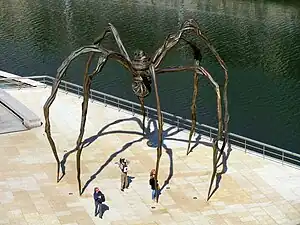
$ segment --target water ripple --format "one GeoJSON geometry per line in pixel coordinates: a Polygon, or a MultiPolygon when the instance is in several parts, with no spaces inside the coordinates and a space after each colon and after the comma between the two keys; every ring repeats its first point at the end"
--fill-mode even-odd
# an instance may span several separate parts
{"type": "MultiPolygon", "coordinates": [[[[300,116],[299,112],[300,98],[300,12],[299,7],[265,1],[256,2],[248,0],[208,1],[209,0],[197,1],[120,0],[104,1],[60,0],[56,1],[44,0],[11,1],[0,2],[0,69],[24,75],[54,74],[62,61],[72,50],[90,42],[101,33],[107,22],[111,22],[117,27],[126,48],[131,55],[136,48],[143,49],[150,54],[154,52],[163,42],[168,34],[176,32],[185,19],[194,18],[199,22],[202,30],[212,41],[227,64],[230,74],[229,93],[231,118],[230,125],[231,131],[296,151],[300,143],[297,136],[300,132],[300,116]]],[[[179,73],[160,77],[159,82],[162,106],[166,110],[190,118],[190,109],[192,89],[192,73],[179,73]]],[[[94,79],[93,88],[132,100],[137,101],[131,90],[131,75],[115,62],[109,62],[100,75],[94,79]]],[[[207,80],[201,78],[197,103],[199,120],[203,123],[216,125],[215,95],[207,80]]],[[[163,65],[185,65],[192,62],[190,49],[178,45],[178,48],[167,55],[163,65]]],[[[220,83],[223,78],[219,66],[206,47],[203,64],[220,83]]],[[[82,84],[82,73],[86,56],[73,62],[68,72],[70,81],[82,84]]],[[[113,39],[107,39],[104,44],[106,48],[118,50],[113,39]]],[[[151,95],[146,103],[155,107],[155,98],[151,95]]]]}

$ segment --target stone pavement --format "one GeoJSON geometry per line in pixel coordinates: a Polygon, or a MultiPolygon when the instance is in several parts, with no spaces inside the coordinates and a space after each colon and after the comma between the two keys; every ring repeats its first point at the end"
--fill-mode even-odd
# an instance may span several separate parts
{"type": "MultiPolygon", "coordinates": [[[[164,186],[165,180],[170,180],[163,190],[158,204],[152,203],[150,187],[148,184],[149,172],[155,165],[156,149],[146,146],[149,139],[154,142],[156,135],[153,124],[148,121],[147,139],[141,135],[140,118],[94,102],[90,102],[85,137],[87,141],[82,156],[82,185],[88,184],[84,194],[79,198],[76,180],[75,153],[70,150],[74,149],[80,123],[82,98],[60,91],[50,110],[53,136],[57,144],[60,158],[65,158],[66,174],[60,182],[56,184],[56,164],[48,142],[44,133],[44,126],[21,132],[0,135],[1,156],[0,161],[0,224],[74,225],[105,224],[168,224],[197,224],[201,225],[212,224],[222,225],[235,224],[273,224],[296,225],[300,223],[300,171],[250,155],[234,149],[230,153],[227,162],[227,171],[222,176],[219,188],[207,203],[206,198],[212,167],[212,152],[208,142],[202,141],[190,155],[186,156],[188,134],[171,127],[165,126],[164,152],[162,156],[159,179],[160,186],[164,186]],[[133,177],[129,189],[124,192],[120,192],[120,173],[115,163],[121,156],[130,160],[129,175],[133,177]],[[94,205],[92,195],[94,186],[99,186],[106,196],[106,205],[110,208],[104,214],[103,220],[93,215],[94,205]]],[[[50,93],[50,88],[32,88],[21,90],[8,89],[9,93],[23,103],[43,120],[42,107],[50,93]]]]}

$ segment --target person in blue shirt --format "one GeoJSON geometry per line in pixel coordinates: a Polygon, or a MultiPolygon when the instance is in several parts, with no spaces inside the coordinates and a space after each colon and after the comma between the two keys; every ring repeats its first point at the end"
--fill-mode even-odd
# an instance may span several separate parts
{"type": "Polygon", "coordinates": [[[95,186],[94,190],[94,194],[93,194],[95,205],[95,215],[96,217],[99,213],[99,216],[102,220],[103,212],[104,214],[103,209],[103,204],[101,204],[105,201],[105,197],[104,195],[97,186],[96,188],[95,186]]]}

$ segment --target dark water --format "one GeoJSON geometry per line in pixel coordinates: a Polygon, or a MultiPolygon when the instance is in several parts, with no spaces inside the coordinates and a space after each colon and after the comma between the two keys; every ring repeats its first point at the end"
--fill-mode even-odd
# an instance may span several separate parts
{"type": "MultiPolygon", "coordinates": [[[[176,31],[185,19],[194,18],[200,23],[204,32],[212,41],[229,68],[229,91],[230,131],[242,135],[299,153],[300,137],[300,5],[296,1],[284,1],[216,0],[165,1],[151,0],[106,0],[58,0],[54,1],[46,0],[0,0],[0,69],[25,76],[46,74],[53,76],[62,61],[69,53],[82,45],[89,44],[99,35],[108,22],[113,23],[117,28],[128,51],[131,55],[136,48],[142,49],[151,55],[161,45],[168,34],[176,31]]],[[[192,74],[186,73],[163,74],[158,79],[162,106],[163,110],[189,118],[192,93],[192,74]]],[[[93,88],[108,93],[132,100],[137,101],[132,92],[130,75],[121,66],[114,62],[109,62],[93,84],[93,88]]],[[[200,91],[197,104],[199,122],[216,126],[216,110],[214,91],[205,79],[200,79],[200,91]]],[[[164,65],[185,65],[193,63],[191,54],[185,46],[179,45],[177,49],[171,51],[164,61],[164,65]]],[[[83,57],[73,63],[66,79],[82,85],[83,57]]],[[[219,83],[223,82],[221,71],[209,52],[205,50],[204,64],[219,83]]],[[[147,105],[155,107],[155,98],[153,94],[145,100],[147,105]]],[[[107,48],[115,49],[115,43],[109,39],[105,44],[107,48]]]]}

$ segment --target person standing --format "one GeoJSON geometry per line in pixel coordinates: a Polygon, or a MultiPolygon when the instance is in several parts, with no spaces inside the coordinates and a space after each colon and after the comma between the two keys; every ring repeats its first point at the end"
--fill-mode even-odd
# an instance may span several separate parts
{"type": "Polygon", "coordinates": [[[128,174],[127,176],[128,171],[128,167],[129,161],[124,158],[120,158],[120,159],[119,163],[117,163],[119,166],[121,173],[121,191],[124,191],[125,188],[128,188],[129,185],[128,180],[128,174]]]}
{"type": "Polygon", "coordinates": [[[152,169],[150,173],[149,185],[151,186],[152,194],[152,199],[155,203],[155,199],[158,193],[159,196],[160,193],[158,181],[157,183],[158,189],[156,193],[156,182],[155,178],[156,170],[154,169],[152,169]]]}
{"type": "Polygon", "coordinates": [[[102,219],[104,211],[103,213],[103,204],[101,203],[105,202],[105,197],[103,193],[102,193],[98,187],[95,187],[94,190],[94,194],[93,194],[95,205],[95,215],[96,217],[99,213],[99,218],[101,218],[102,219]]]}

